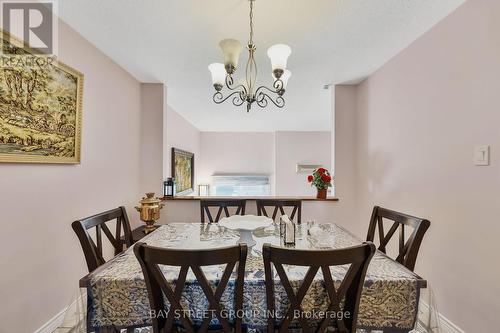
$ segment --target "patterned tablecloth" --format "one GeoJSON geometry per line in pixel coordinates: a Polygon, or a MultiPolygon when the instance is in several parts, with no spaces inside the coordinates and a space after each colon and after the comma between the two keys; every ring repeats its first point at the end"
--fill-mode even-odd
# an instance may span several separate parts
{"type": "MultiPolygon", "coordinates": [[[[96,328],[113,326],[117,328],[140,327],[150,324],[150,311],[147,292],[140,266],[133,253],[134,249],[130,248],[123,253],[115,257],[104,266],[88,276],[87,292],[88,296],[88,330],[93,332],[96,328]]],[[[362,294],[358,320],[358,327],[366,329],[377,329],[386,332],[407,332],[414,328],[417,316],[420,288],[426,283],[413,273],[378,251],[373,258],[368,269],[362,294]]],[[[243,323],[252,331],[264,330],[266,326],[266,310],[264,271],[261,249],[264,242],[280,246],[279,228],[273,226],[253,233],[257,244],[249,251],[246,267],[244,290],[244,316],[243,323]]],[[[214,224],[173,223],[161,227],[141,240],[154,246],[183,249],[211,248],[236,244],[239,238],[239,233],[214,224]]],[[[360,244],[361,241],[342,228],[334,224],[320,224],[321,232],[308,235],[305,225],[299,226],[295,248],[314,249],[339,248],[360,244]]],[[[207,302],[191,271],[182,298],[183,306],[192,310],[195,316],[207,308],[207,302]]],[[[320,271],[302,304],[305,311],[326,310],[328,302],[328,297],[323,287],[320,271]]],[[[275,284],[277,315],[284,314],[289,304],[285,293],[277,278],[275,284]]],[[[287,271],[290,281],[298,287],[305,274],[305,268],[287,266],[287,271]]],[[[207,279],[215,285],[223,273],[220,267],[204,267],[207,279]]],[[[224,307],[230,311],[234,307],[232,293],[234,285],[229,284],[223,296],[224,307]]],[[[332,267],[332,275],[339,284],[345,274],[347,266],[332,267]]],[[[163,267],[167,280],[174,281],[178,275],[178,268],[163,267]]]]}

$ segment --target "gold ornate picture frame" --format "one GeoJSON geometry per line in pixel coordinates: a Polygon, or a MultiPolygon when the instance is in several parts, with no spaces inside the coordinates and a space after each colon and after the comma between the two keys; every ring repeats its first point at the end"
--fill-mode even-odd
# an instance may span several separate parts
{"type": "Polygon", "coordinates": [[[37,55],[23,45],[22,41],[12,36],[8,32],[0,30],[0,80],[0,162],[21,163],[44,163],[77,164],[81,163],[81,136],[83,87],[84,79],[83,74],[52,57],[48,57],[37,55]]]}

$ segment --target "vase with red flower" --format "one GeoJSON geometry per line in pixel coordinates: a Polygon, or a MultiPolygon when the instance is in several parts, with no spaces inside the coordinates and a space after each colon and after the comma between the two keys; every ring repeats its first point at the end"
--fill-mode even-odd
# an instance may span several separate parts
{"type": "Polygon", "coordinates": [[[308,176],[308,182],[311,183],[311,186],[315,186],[317,189],[317,199],[326,199],[327,195],[328,188],[332,186],[332,177],[327,169],[321,167],[315,170],[314,170],[313,174],[308,176]]]}

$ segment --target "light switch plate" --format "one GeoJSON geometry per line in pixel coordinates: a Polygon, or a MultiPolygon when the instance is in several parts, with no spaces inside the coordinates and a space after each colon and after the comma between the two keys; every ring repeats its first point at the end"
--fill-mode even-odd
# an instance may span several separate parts
{"type": "Polygon", "coordinates": [[[477,166],[488,166],[490,163],[490,146],[488,145],[480,145],[475,147],[474,152],[474,164],[477,166]]]}

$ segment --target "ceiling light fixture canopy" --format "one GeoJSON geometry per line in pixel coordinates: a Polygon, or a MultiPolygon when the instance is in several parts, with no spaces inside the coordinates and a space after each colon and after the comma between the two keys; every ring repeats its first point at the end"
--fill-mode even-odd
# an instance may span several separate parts
{"type": "Polygon", "coordinates": [[[239,106],[246,102],[246,107],[248,113],[254,101],[259,106],[263,108],[267,106],[269,100],[280,109],[285,105],[285,101],[283,97],[288,80],[291,76],[291,72],[286,69],[288,57],[291,55],[291,49],[288,45],[282,44],[277,44],[272,46],[268,49],[267,54],[271,61],[272,68],[273,84],[272,88],[261,86],[255,89],[257,74],[257,65],[255,59],[256,46],[253,41],[253,12],[254,0],[249,0],[250,4],[250,34],[248,43],[246,47],[249,53],[249,57],[246,66],[246,76],[244,84],[235,85],[233,76],[236,71],[240,54],[243,48],[241,43],[234,39],[224,39],[219,44],[224,56],[224,64],[220,63],[214,63],[207,66],[211,73],[213,85],[216,91],[213,96],[213,102],[220,104],[231,98],[234,105],[239,106]],[[229,91],[229,93],[225,98],[222,92],[224,84],[229,91]]]}

